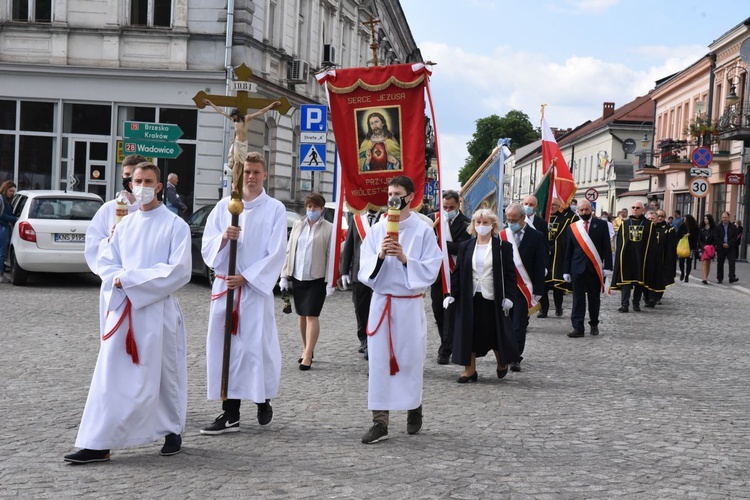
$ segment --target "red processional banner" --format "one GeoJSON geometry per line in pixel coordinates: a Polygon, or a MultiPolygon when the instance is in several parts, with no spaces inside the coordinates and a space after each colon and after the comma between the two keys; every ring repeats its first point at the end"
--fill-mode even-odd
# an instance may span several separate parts
{"type": "Polygon", "coordinates": [[[422,203],[425,175],[425,110],[424,89],[430,73],[423,64],[402,64],[361,68],[333,69],[317,75],[318,82],[326,86],[334,134],[341,165],[341,180],[344,197],[351,210],[357,212],[386,205],[388,183],[394,176],[405,175],[413,179],[416,194],[410,208],[417,208],[422,203]]]}

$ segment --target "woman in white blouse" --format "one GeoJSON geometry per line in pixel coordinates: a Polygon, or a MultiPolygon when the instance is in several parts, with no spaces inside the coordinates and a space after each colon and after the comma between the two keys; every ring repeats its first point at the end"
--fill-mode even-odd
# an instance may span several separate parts
{"type": "Polygon", "coordinates": [[[498,216],[490,209],[479,209],[473,215],[467,231],[475,238],[460,243],[456,270],[451,276],[452,295],[456,300],[456,318],[452,362],[465,367],[457,383],[477,382],[476,358],[485,356],[491,349],[494,353],[497,361],[497,377],[502,378],[507,374],[508,364],[516,360],[518,356],[517,346],[513,336],[509,312],[512,307],[512,298],[517,288],[516,273],[513,259],[512,246],[496,237],[500,229],[498,216]]]}
{"type": "Polygon", "coordinates": [[[309,370],[312,364],[314,350],[320,331],[319,318],[326,296],[326,286],[325,279],[328,263],[329,248],[332,235],[332,224],[321,217],[325,202],[323,196],[317,193],[312,193],[305,199],[306,217],[299,221],[295,222],[289,236],[286,257],[281,273],[280,288],[287,291],[291,280],[295,310],[299,316],[298,320],[302,342],[303,352],[298,361],[300,370],[309,370]]]}

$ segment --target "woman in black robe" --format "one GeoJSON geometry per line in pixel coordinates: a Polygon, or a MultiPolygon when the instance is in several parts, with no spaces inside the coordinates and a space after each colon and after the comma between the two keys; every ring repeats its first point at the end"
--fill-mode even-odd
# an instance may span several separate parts
{"type": "Polygon", "coordinates": [[[518,359],[518,349],[512,332],[510,310],[514,293],[517,288],[517,281],[511,245],[497,238],[500,228],[497,215],[488,209],[481,209],[473,214],[471,223],[467,230],[474,237],[460,244],[456,269],[451,278],[452,295],[456,300],[456,315],[452,362],[464,366],[463,374],[457,380],[458,384],[477,380],[476,358],[485,356],[490,350],[494,351],[497,362],[497,377],[502,378],[507,374],[508,364],[518,359]]]}

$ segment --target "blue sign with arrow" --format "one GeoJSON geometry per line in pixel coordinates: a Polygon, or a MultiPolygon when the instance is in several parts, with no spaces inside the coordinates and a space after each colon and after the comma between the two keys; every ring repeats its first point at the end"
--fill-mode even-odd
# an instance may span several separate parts
{"type": "Polygon", "coordinates": [[[302,143],[299,150],[300,166],[300,171],[326,171],[326,148],[325,144],[308,144],[302,143]]]}

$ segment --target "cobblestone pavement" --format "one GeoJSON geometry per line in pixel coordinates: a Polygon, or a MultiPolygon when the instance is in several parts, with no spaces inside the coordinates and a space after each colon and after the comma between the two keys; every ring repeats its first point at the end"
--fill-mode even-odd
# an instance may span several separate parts
{"type": "Polygon", "coordinates": [[[277,296],[277,314],[284,362],[279,397],[273,401],[275,419],[267,429],[256,425],[254,406],[245,402],[241,433],[210,437],[197,432],[220,413],[220,403],[205,401],[205,335],[209,288],[197,278],[178,293],[187,321],[190,384],[184,452],[174,457],[159,457],[161,443],[113,452],[111,463],[70,467],[61,458],[72,451],[98,349],[97,310],[98,283],[92,276],[43,276],[24,287],[1,285],[0,416],[0,497],[43,498],[93,497],[152,498],[564,498],[700,498],[750,498],[750,424],[748,312],[750,305],[750,264],[738,264],[739,284],[702,285],[694,272],[690,284],[678,282],[653,311],[617,313],[618,296],[604,301],[600,337],[568,338],[570,298],[566,298],[564,318],[532,319],[522,371],[498,380],[490,357],[478,361],[479,383],[456,385],[460,367],[436,365],[437,335],[429,308],[428,356],[425,372],[423,433],[407,436],[405,411],[392,413],[388,441],[368,446],[359,442],[371,421],[366,409],[367,365],[358,354],[350,292],[338,292],[326,302],[321,319],[322,332],[312,370],[302,373],[295,364],[301,350],[295,315],[284,315],[277,296]]]}

